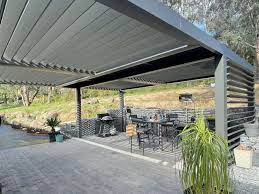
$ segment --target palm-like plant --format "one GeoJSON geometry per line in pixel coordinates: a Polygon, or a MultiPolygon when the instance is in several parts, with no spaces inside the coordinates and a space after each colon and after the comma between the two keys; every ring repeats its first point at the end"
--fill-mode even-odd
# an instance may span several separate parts
{"type": "Polygon", "coordinates": [[[199,194],[206,193],[214,194],[223,193],[229,193],[230,190],[232,190],[232,186],[231,181],[229,175],[228,160],[229,152],[227,141],[213,132],[208,129],[204,116],[200,116],[197,121],[193,124],[187,125],[180,135],[182,139],[181,144],[182,149],[183,167],[180,175],[183,186],[184,189],[188,189],[189,193],[199,194]]]}
{"type": "Polygon", "coordinates": [[[52,117],[47,119],[47,123],[46,124],[51,127],[51,132],[54,133],[55,131],[55,127],[57,127],[60,123],[61,121],[56,117],[52,117]]]}

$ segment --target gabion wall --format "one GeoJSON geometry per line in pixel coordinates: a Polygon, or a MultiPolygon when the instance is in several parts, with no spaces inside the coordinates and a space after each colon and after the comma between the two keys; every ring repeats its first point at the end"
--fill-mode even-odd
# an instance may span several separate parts
{"type": "Polygon", "coordinates": [[[134,115],[138,115],[136,116],[141,117],[146,116],[147,118],[154,117],[154,115],[165,114],[177,114],[180,121],[184,123],[188,120],[189,123],[190,121],[192,116],[197,116],[201,114],[202,114],[206,117],[214,117],[215,115],[215,110],[213,109],[196,110],[192,109],[180,109],[170,110],[152,109],[148,109],[132,108],[131,110],[131,114],[134,115]],[[187,116],[187,120],[186,118],[187,116]]]}
{"type": "MultiPolygon", "coordinates": [[[[215,111],[211,109],[205,110],[198,110],[194,111],[193,109],[188,109],[187,112],[183,109],[169,110],[153,109],[149,109],[131,108],[131,114],[140,117],[146,116],[147,118],[152,117],[156,114],[178,114],[178,119],[182,122],[186,123],[186,115],[188,115],[188,122],[189,122],[192,116],[201,114],[201,113],[206,116],[212,116],[212,118],[215,114],[215,111]]],[[[94,118],[92,119],[82,119],[82,136],[88,136],[97,134],[99,130],[100,125],[100,121],[98,119],[94,118]]],[[[107,112],[114,120],[114,126],[118,132],[122,132],[123,131],[122,126],[122,118],[121,111],[119,110],[108,110],[107,112]]],[[[62,126],[62,132],[66,135],[70,137],[78,137],[78,131],[77,131],[75,123],[70,123],[62,126]]],[[[124,126],[127,121],[126,110],[124,110],[124,126]]]]}
{"type": "Polygon", "coordinates": [[[97,133],[98,127],[97,128],[98,124],[97,125],[98,120],[96,119],[82,119],[82,136],[84,136],[93,135],[97,133]]]}

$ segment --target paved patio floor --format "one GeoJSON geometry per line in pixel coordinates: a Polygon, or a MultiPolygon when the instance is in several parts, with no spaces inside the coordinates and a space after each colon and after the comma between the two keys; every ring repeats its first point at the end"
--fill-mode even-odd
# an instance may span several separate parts
{"type": "MultiPolygon", "coordinates": [[[[153,150],[153,145],[149,145],[148,142],[146,142],[144,151],[144,155],[149,157],[154,158],[168,162],[170,162],[172,165],[181,159],[180,148],[176,149],[175,147],[172,153],[172,145],[170,141],[167,142],[165,138],[163,144],[164,146],[164,150],[157,149],[153,150]]],[[[120,133],[117,135],[104,138],[98,137],[96,135],[90,136],[84,136],[83,139],[93,142],[113,147],[113,148],[117,148],[125,151],[130,152],[130,144],[129,137],[126,136],[126,133],[120,133]]],[[[137,139],[135,136],[132,141],[133,143],[133,151],[131,152],[141,155],[143,155],[142,148],[140,149],[138,145],[137,139]]]]}
{"type": "Polygon", "coordinates": [[[0,128],[0,150],[5,149],[7,149],[17,147],[25,146],[43,143],[47,143],[49,140],[48,136],[44,135],[38,135],[36,136],[25,132],[20,130],[16,130],[11,127],[12,126],[6,125],[1,125],[0,128]]]}
{"type": "Polygon", "coordinates": [[[180,193],[180,186],[172,166],[165,166],[118,153],[71,139],[63,143],[42,144],[17,148],[4,150],[0,150],[0,181],[3,185],[3,193],[24,193],[28,194],[41,193],[69,194],[76,193],[91,193],[95,194],[116,193],[180,193]]]}
{"type": "Polygon", "coordinates": [[[251,138],[252,142],[255,144],[254,146],[256,149],[254,153],[253,160],[253,167],[250,169],[241,168],[236,166],[234,166],[233,170],[235,183],[236,193],[239,194],[259,194],[259,137],[257,138],[251,138]]]}

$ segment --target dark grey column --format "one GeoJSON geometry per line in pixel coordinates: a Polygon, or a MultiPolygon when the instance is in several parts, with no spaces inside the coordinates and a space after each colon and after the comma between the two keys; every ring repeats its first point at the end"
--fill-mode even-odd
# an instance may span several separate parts
{"type": "Polygon", "coordinates": [[[77,88],[76,89],[76,98],[77,106],[76,121],[76,126],[78,133],[78,137],[81,138],[82,136],[82,131],[81,116],[81,88],[79,87],[77,88]]]}
{"type": "Polygon", "coordinates": [[[227,61],[225,56],[223,56],[217,60],[217,66],[215,72],[215,115],[216,133],[218,134],[225,138],[227,138],[227,61]]]}
{"type": "Polygon", "coordinates": [[[122,118],[122,131],[125,131],[125,114],[124,116],[125,111],[124,113],[125,103],[124,97],[125,91],[124,90],[120,90],[119,92],[120,100],[120,110],[122,118]]]}

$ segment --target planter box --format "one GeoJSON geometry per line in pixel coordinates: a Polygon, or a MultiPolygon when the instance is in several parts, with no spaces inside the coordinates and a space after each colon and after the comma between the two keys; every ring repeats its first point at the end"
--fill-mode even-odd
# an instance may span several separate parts
{"type": "Polygon", "coordinates": [[[239,167],[246,168],[250,168],[252,167],[253,155],[253,150],[247,150],[239,149],[238,147],[234,149],[234,153],[236,164],[239,167]]]}

